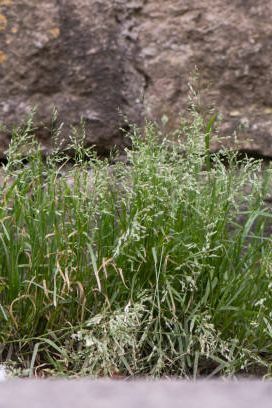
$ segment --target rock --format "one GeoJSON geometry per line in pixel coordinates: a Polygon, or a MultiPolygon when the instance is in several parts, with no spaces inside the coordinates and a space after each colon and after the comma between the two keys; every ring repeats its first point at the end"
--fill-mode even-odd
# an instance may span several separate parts
{"type": "Polygon", "coordinates": [[[226,134],[232,134],[241,124],[244,128],[239,137],[241,149],[262,155],[272,157],[272,95],[271,91],[272,75],[271,65],[272,51],[271,34],[272,2],[268,0],[257,2],[253,0],[236,0],[232,1],[216,0],[170,0],[147,1],[138,17],[139,27],[139,45],[143,61],[143,69],[149,79],[145,92],[145,110],[157,120],[165,114],[169,117],[168,126],[171,130],[176,124],[179,113],[184,111],[187,105],[188,79],[195,66],[198,67],[203,87],[210,86],[202,94],[204,104],[214,104],[219,111],[223,113],[224,120],[222,131],[226,134]]]}
{"type": "MultiPolygon", "coordinates": [[[[58,109],[60,117],[67,125],[77,125],[82,117],[85,122],[88,136],[87,141],[89,145],[96,143],[99,150],[105,151],[115,144],[119,145],[126,142],[119,126],[125,126],[124,114],[133,122],[140,123],[143,110],[139,98],[142,85],[144,81],[143,76],[137,68],[137,44],[128,42],[122,35],[118,18],[118,11],[111,0],[45,0],[41,2],[34,0],[6,1],[0,0],[1,8],[0,28],[1,32],[0,69],[0,95],[1,121],[8,125],[19,122],[33,106],[37,106],[39,124],[44,123],[48,128],[53,105],[58,109]]],[[[48,133],[40,130],[39,135],[46,147],[49,143],[48,133]]],[[[6,139],[2,136],[2,153],[6,146],[6,139]]],[[[65,127],[66,138],[69,130],[65,127]]]]}
{"type": "MultiPolygon", "coordinates": [[[[271,35],[272,4],[270,0],[259,2],[252,0],[206,0],[202,2],[195,0],[50,0],[39,2],[35,0],[0,0],[0,99],[1,121],[9,127],[23,119],[32,106],[37,106],[38,134],[45,148],[50,146],[50,132],[42,130],[42,123],[50,128],[50,117],[53,105],[57,107],[61,118],[66,124],[64,135],[68,138],[69,126],[79,124],[81,116],[86,124],[88,146],[95,143],[99,151],[106,152],[114,145],[124,146],[128,141],[120,130],[120,126],[126,128],[126,119],[141,125],[144,117],[160,120],[167,117],[167,129],[171,130],[178,124],[180,113],[186,112],[189,77],[197,65],[203,89],[202,96],[204,105],[214,104],[225,117],[221,128],[222,134],[229,135],[242,126],[239,139],[241,149],[262,156],[272,157],[272,97],[270,86],[272,79],[271,61],[272,53],[271,35]]],[[[1,152],[2,157],[9,141],[7,132],[2,130],[0,134],[1,152]]]]}

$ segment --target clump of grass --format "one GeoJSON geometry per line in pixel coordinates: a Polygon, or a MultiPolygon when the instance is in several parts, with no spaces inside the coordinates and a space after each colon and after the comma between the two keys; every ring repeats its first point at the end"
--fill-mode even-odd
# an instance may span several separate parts
{"type": "Polygon", "coordinates": [[[263,205],[270,183],[270,169],[262,171],[261,162],[248,158],[240,159],[238,153],[232,150],[223,150],[218,154],[210,155],[209,146],[215,116],[206,125],[201,115],[194,111],[192,121],[176,131],[176,140],[161,139],[157,126],[149,122],[143,131],[132,129],[130,136],[133,147],[127,152],[128,162],[112,165],[106,160],[99,160],[91,149],[84,149],[84,131],[79,136],[73,133],[74,165],[62,172],[68,158],[57,149],[45,160],[34,137],[35,131],[32,120],[14,132],[9,151],[4,183],[0,190],[0,362],[11,361],[30,374],[44,372],[83,375],[138,375],[195,377],[205,375],[250,373],[256,370],[263,375],[270,375],[272,346],[271,299],[271,276],[272,270],[271,239],[265,232],[272,215],[263,205]],[[28,145],[27,157],[21,147],[28,145]]]}

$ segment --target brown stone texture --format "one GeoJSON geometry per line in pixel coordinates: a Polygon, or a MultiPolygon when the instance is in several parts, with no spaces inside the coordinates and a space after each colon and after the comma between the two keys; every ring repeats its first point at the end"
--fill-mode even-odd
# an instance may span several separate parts
{"type": "MultiPolygon", "coordinates": [[[[196,65],[200,74],[204,104],[214,104],[217,110],[223,114],[222,133],[230,135],[242,125],[244,129],[239,133],[240,149],[264,156],[272,157],[272,68],[272,0],[57,0],[0,0],[0,121],[9,127],[23,119],[32,106],[37,106],[37,121],[49,127],[52,107],[56,106],[62,120],[67,124],[63,131],[67,138],[70,125],[79,124],[81,116],[86,124],[88,145],[96,144],[100,151],[106,151],[114,145],[123,145],[128,142],[119,128],[126,125],[126,116],[130,122],[141,124],[144,117],[160,120],[165,114],[168,118],[168,129],[174,129],[187,106],[188,80],[196,65]]],[[[2,156],[8,144],[6,131],[1,130],[0,151],[2,156]]],[[[39,135],[45,147],[50,145],[49,132],[39,131],[39,135]]]]}
{"type": "MultiPolygon", "coordinates": [[[[82,117],[85,121],[89,144],[95,143],[100,150],[106,150],[113,145],[124,143],[123,133],[118,129],[125,123],[124,114],[133,122],[140,122],[142,110],[138,96],[144,80],[138,68],[137,44],[126,40],[121,31],[121,24],[118,19],[119,8],[109,0],[26,0],[6,1],[0,0],[1,7],[0,30],[0,98],[1,122],[7,125],[19,122],[33,106],[37,107],[39,122],[49,126],[53,105],[58,109],[61,119],[68,125],[77,125],[82,117]]],[[[49,143],[47,133],[39,133],[45,145],[49,143]]],[[[66,138],[69,132],[65,127],[66,138]]],[[[6,143],[2,142],[2,150],[6,143]]]]}

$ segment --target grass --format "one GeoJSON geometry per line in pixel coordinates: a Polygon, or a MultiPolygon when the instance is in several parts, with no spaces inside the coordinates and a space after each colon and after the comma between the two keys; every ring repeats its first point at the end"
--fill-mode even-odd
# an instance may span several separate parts
{"type": "Polygon", "coordinates": [[[0,190],[0,362],[10,363],[19,373],[104,376],[123,375],[194,377],[202,376],[252,374],[271,376],[272,358],[271,282],[272,268],[271,240],[267,232],[272,214],[263,202],[270,186],[270,169],[262,170],[261,162],[246,157],[241,159],[235,150],[222,149],[218,154],[209,154],[209,148],[214,118],[206,124],[200,115],[193,111],[193,119],[177,131],[175,139],[163,139],[156,126],[149,123],[142,132],[133,128],[131,134],[132,148],[127,153],[129,162],[110,165],[110,161],[98,159],[92,149],[84,149],[84,130],[71,138],[74,155],[74,164],[63,172],[68,158],[57,148],[45,160],[35,139],[32,118],[23,126],[14,130],[4,171],[4,182],[0,190]]]}

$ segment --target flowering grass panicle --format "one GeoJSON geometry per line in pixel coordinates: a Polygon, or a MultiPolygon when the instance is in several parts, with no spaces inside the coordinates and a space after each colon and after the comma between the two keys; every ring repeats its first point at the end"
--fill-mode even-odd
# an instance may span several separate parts
{"type": "Polygon", "coordinates": [[[214,118],[206,126],[204,119],[195,111],[192,122],[177,130],[175,140],[162,138],[156,125],[150,123],[141,131],[133,128],[130,135],[132,147],[127,153],[127,163],[112,164],[96,157],[92,149],[84,149],[84,133],[81,128],[82,139],[74,132],[68,149],[75,152],[73,165],[69,165],[65,153],[56,151],[45,159],[35,139],[32,119],[14,132],[8,155],[8,165],[4,168],[5,180],[0,189],[0,362],[10,362],[29,373],[49,373],[77,375],[138,375],[195,377],[203,375],[230,375],[256,372],[269,376],[271,372],[272,299],[271,288],[272,252],[269,231],[271,212],[264,204],[271,185],[271,171],[259,161],[240,157],[236,151],[224,149],[217,154],[210,154],[209,146],[214,118]],[[21,148],[27,143],[30,156],[21,148]]]}

